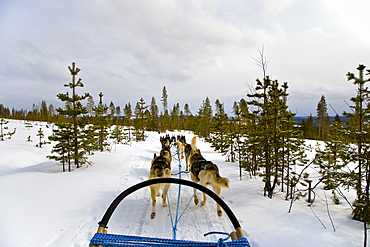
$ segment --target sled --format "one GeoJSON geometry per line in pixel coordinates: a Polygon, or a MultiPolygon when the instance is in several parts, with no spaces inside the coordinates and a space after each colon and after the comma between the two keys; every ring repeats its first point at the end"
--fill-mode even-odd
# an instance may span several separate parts
{"type": "Polygon", "coordinates": [[[99,226],[97,231],[90,241],[90,246],[95,247],[127,246],[207,246],[245,246],[249,247],[250,245],[242,230],[238,220],[232,211],[224,201],[211,190],[201,185],[188,180],[173,178],[158,178],[144,181],[129,188],[122,192],[111,204],[106,211],[102,219],[98,224],[99,226]],[[231,238],[231,242],[221,238],[216,242],[210,242],[194,241],[171,239],[147,237],[135,236],[128,235],[108,234],[107,229],[108,222],[117,207],[125,197],[142,188],[156,183],[170,183],[188,186],[199,190],[205,193],[218,203],[229,218],[235,230],[229,234],[231,238]]]}

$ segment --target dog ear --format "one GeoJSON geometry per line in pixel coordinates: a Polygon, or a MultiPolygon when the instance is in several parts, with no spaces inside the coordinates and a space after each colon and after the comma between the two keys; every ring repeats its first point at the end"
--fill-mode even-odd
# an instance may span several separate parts
{"type": "Polygon", "coordinates": [[[154,153],[154,157],[152,158],[156,158],[157,157],[156,153],[154,153]]]}

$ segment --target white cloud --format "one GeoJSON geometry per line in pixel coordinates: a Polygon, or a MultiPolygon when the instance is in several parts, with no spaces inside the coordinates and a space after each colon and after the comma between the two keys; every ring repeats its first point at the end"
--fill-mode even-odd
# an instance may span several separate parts
{"type": "MultiPolygon", "coordinates": [[[[81,74],[87,91],[96,94],[103,90],[106,100],[115,99],[117,106],[145,96],[147,101],[154,95],[159,100],[163,84],[171,91],[173,99],[187,100],[191,97],[198,98],[197,108],[205,96],[231,99],[234,95],[236,100],[245,95],[246,83],[254,82],[262,73],[251,58],[258,56],[258,49],[265,45],[265,54],[269,62],[268,72],[276,80],[289,82],[292,99],[306,98],[319,99],[322,93],[344,96],[351,86],[345,79],[346,71],[354,71],[360,62],[370,66],[366,17],[356,17],[354,10],[364,5],[354,4],[354,8],[343,2],[332,1],[256,0],[213,1],[209,2],[195,0],[121,1],[116,0],[102,1],[23,1],[15,0],[8,4],[6,15],[1,15],[0,30],[3,35],[0,41],[0,65],[1,85],[15,85],[11,96],[26,94],[22,89],[23,83],[43,83],[45,89],[52,83],[60,83],[60,91],[64,90],[62,85],[71,78],[66,67],[73,61],[82,69],[81,74]],[[350,14],[343,11],[348,7],[350,14]]],[[[311,107],[306,104],[297,107],[315,108],[317,101],[311,107]]]]}
{"type": "Polygon", "coordinates": [[[280,14],[289,8],[295,1],[296,0],[258,0],[258,2],[263,12],[265,12],[268,14],[276,15],[280,14]]]}

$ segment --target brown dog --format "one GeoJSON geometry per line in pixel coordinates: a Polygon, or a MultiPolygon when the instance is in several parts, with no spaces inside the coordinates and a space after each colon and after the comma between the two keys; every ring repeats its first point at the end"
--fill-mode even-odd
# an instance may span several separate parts
{"type": "Polygon", "coordinates": [[[178,141],[176,141],[177,151],[179,161],[180,160],[185,158],[185,147],[182,142],[178,141]]]}
{"type": "MultiPolygon", "coordinates": [[[[168,157],[161,155],[157,156],[155,153],[151,163],[151,166],[149,178],[149,179],[160,178],[170,178],[171,176],[171,167],[169,163],[168,162],[168,157]]],[[[167,197],[167,192],[170,186],[170,184],[154,184],[149,186],[150,187],[152,203],[152,208],[151,219],[154,219],[156,215],[156,197],[161,195],[160,194],[160,190],[162,190],[162,203],[163,207],[167,207],[166,195],[167,197]]]]}
{"type": "MultiPolygon", "coordinates": [[[[193,182],[198,183],[198,182],[202,185],[206,187],[209,185],[211,185],[215,193],[220,196],[222,187],[229,188],[229,180],[220,176],[218,167],[210,161],[206,161],[201,154],[200,150],[198,149],[196,150],[192,150],[189,160],[190,164],[190,176],[193,182]]],[[[198,198],[196,194],[196,190],[194,187],[194,203],[197,205],[199,202],[198,198]]],[[[217,212],[218,216],[222,216],[222,211],[220,205],[217,204],[217,212]]],[[[203,193],[203,200],[201,203],[202,206],[206,205],[207,198],[205,193],[203,193]]]]}

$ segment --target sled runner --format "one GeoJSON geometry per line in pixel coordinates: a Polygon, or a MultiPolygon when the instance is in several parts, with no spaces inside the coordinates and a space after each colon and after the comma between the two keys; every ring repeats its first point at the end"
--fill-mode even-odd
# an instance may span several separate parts
{"type": "Polygon", "coordinates": [[[157,179],[150,179],[137,184],[123,191],[111,204],[108,208],[99,224],[99,227],[97,232],[90,241],[90,246],[97,247],[126,246],[202,246],[245,246],[249,247],[250,245],[242,230],[242,229],[236,217],[226,203],[211,190],[203,186],[187,180],[172,178],[159,178],[157,179]],[[170,183],[188,186],[199,190],[205,193],[219,204],[229,218],[235,230],[230,234],[231,238],[231,242],[226,239],[220,239],[216,242],[204,242],[170,239],[147,237],[124,235],[108,234],[106,229],[109,221],[114,211],[124,198],[136,191],[144,187],[154,184],[158,184],[159,183],[170,183]]]}

